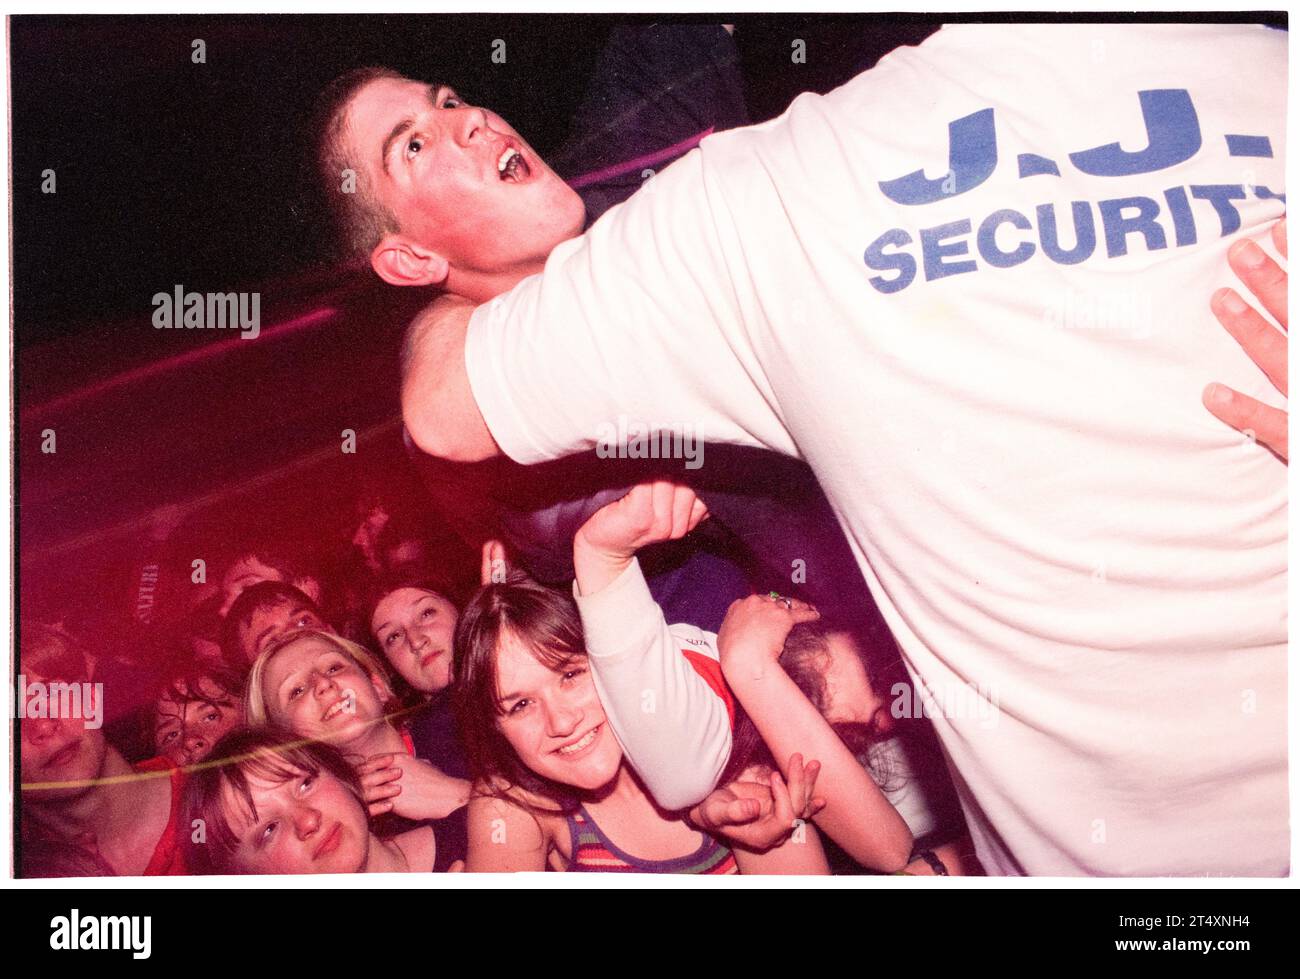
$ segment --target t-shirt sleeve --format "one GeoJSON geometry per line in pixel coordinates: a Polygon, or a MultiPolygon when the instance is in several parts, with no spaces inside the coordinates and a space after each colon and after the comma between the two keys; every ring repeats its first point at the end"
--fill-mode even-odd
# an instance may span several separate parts
{"type": "Polygon", "coordinates": [[[689,460],[690,439],[751,445],[796,455],[760,361],[765,335],[750,332],[761,320],[731,272],[741,252],[725,199],[712,187],[698,149],[651,179],[632,199],[610,211],[586,234],[554,248],[544,270],[474,312],[466,340],[465,362],[471,388],[483,417],[502,450],[517,461],[531,463],[593,448],[637,456],[636,440],[657,432],[660,445],[673,444],[689,460]]]}
{"type": "Polygon", "coordinates": [[[668,625],[649,591],[635,558],[619,577],[599,591],[585,597],[573,589],[582,618],[591,669],[608,720],[634,770],[640,775],[654,799],[667,810],[678,810],[696,804],[714,789],[731,753],[734,702],[722,676],[714,635],[689,625],[668,625]]]}

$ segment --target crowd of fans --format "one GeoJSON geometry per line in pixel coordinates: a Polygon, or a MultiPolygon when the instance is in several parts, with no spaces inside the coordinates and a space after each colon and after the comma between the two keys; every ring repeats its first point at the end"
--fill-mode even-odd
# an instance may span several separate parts
{"type": "Polygon", "coordinates": [[[511,549],[494,539],[481,549],[429,547],[420,522],[377,500],[364,503],[353,539],[315,550],[268,537],[233,546],[209,579],[188,582],[184,612],[154,631],[149,655],[127,664],[61,625],[22,622],[19,669],[27,684],[87,684],[102,700],[106,724],[92,727],[83,716],[26,716],[21,723],[21,801],[18,867],[23,876],[535,870],[749,873],[977,873],[945,769],[925,719],[900,708],[909,682],[887,633],[837,622],[751,572],[752,596],[734,601],[716,633],[689,622],[668,622],[651,597],[635,553],[664,544],[689,547],[708,511],[689,487],[654,479],[598,509],[573,538],[575,580],[559,587],[534,580],[511,549]],[[776,670],[790,685],[774,699],[755,692],[753,677],[776,670]]]}

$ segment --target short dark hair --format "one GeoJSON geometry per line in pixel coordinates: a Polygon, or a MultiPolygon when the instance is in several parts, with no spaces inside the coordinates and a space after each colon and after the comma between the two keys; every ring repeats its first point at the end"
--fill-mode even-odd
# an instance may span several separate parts
{"type": "Polygon", "coordinates": [[[239,542],[225,549],[222,570],[223,575],[239,562],[251,558],[279,573],[287,583],[306,578],[320,579],[317,549],[311,542],[277,539],[268,543],[266,533],[247,533],[239,542]]]}
{"type": "Polygon", "coordinates": [[[385,234],[398,230],[399,224],[395,215],[376,200],[357,161],[351,158],[346,148],[343,133],[348,109],[354,97],[363,87],[379,79],[406,79],[400,72],[381,66],[367,66],[353,69],[333,79],[318,96],[312,117],[313,163],[318,190],[331,218],[334,248],[341,259],[359,262],[367,257],[385,234]],[[355,192],[344,192],[341,185],[345,169],[355,174],[355,192]]]}
{"type": "Polygon", "coordinates": [[[192,702],[218,702],[242,705],[244,691],[243,674],[227,665],[203,659],[187,651],[173,657],[164,663],[156,680],[153,691],[153,706],[163,699],[182,705],[192,702]]]}
{"type": "Polygon", "coordinates": [[[233,859],[239,842],[229,824],[224,807],[223,786],[228,785],[256,819],[256,811],[248,781],[249,773],[276,782],[285,781],[300,773],[315,776],[324,771],[345,784],[365,809],[364,794],[354,769],[339,749],[324,742],[305,741],[295,735],[270,728],[232,732],[218,742],[209,759],[190,770],[184,793],[182,822],[186,865],[193,874],[227,874],[240,872],[233,859]],[[204,826],[203,842],[195,842],[189,828],[197,825],[204,826]]]}
{"type": "Polygon", "coordinates": [[[313,612],[324,621],[324,614],[315,602],[297,587],[286,582],[272,581],[262,581],[254,584],[243,590],[231,605],[222,624],[220,642],[223,657],[232,668],[247,672],[247,666],[239,631],[248,625],[256,613],[262,610],[279,608],[289,605],[298,605],[313,612]]]}

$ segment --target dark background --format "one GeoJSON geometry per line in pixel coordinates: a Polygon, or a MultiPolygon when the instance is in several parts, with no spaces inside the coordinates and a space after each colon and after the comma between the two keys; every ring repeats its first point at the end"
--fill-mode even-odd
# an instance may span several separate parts
{"type": "MultiPolygon", "coordinates": [[[[107,635],[134,606],[140,564],[156,559],[159,507],[179,506],[185,520],[165,545],[178,575],[198,556],[214,564],[222,540],[253,533],[311,539],[323,549],[347,544],[361,492],[424,499],[399,442],[396,353],[405,324],[429,295],[384,286],[367,270],[351,273],[332,264],[306,172],[306,118],[321,87],[356,65],[383,64],[416,78],[452,83],[463,97],[501,113],[546,157],[560,148],[608,33],[620,22],[654,23],[654,17],[476,15],[270,16],[16,16],[10,20],[17,516],[19,594],[26,613],[107,635]],[[227,332],[153,330],[151,297],[178,284],[194,292],[258,291],[263,335],[251,344],[227,332]],[[314,327],[284,331],[283,325],[316,314],[329,317],[314,327]],[[357,432],[357,453],[339,452],[343,429],[357,432]],[[492,41],[506,40],[506,64],[491,63],[492,41]],[[42,170],[56,172],[57,193],[41,193],[42,170]],[[195,38],[206,42],[206,63],[190,59],[195,38]],[[57,434],[55,454],[39,451],[47,429],[57,434]]],[[[732,16],[752,121],[775,117],[800,91],[829,91],[903,43],[917,43],[939,26],[925,18],[732,16]],[[791,63],[792,39],[806,41],[806,63],[791,63]]],[[[720,23],[723,18],[673,17],[674,22],[720,23]]]]}
{"type": "MultiPolygon", "coordinates": [[[[15,316],[19,344],[95,328],[104,319],[148,310],[151,295],[177,281],[196,291],[223,290],[299,272],[323,256],[321,233],[302,180],[301,122],[324,83],[353,66],[383,63],[413,77],[450,83],[468,100],[491,107],[514,125],[544,157],[558,149],[614,18],[601,16],[408,15],[404,16],[14,17],[11,30],[13,127],[15,316]],[[57,195],[40,193],[41,173],[46,167],[57,171],[57,195]],[[491,63],[492,40],[506,40],[506,64],[491,63]],[[191,63],[191,42],[206,41],[206,64],[191,63]]],[[[883,52],[926,36],[938,22],[889,23],[866,18],[741,18],[738,32],[753,120],[774,117],[802,90],[828,90],[874,63],[883,52]],[[790,41],[797,36],[807,41],[807,64],[791,64],[790,41]]]]}

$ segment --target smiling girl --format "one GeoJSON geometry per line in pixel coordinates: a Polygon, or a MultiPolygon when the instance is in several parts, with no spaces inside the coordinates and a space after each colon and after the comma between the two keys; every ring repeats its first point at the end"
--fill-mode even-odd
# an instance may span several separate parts
{"type": "Polygon", "coordinates": [[[622,748],[611,730],[588,668],[579,616],[571,598],[513,574],[505,583],[485,586],[466,608],[457,633],[454,696],[457,715],[478,781],[470,807],[468,871],[600,871],[700,873],[827,873],[825,859],[816,833],[806,826],[791,836],[792,817],[811,809],[816,766],[792,765],[790,788],[774,775],[768,809],[784,826],[777,843],[763,852],[732,850],[690,824],[682,815],[659,809],[625,761],[622,748]]]}
{"type": "Polygon", "coordinates": [[[250,726],[272,726],[310,740],[331,743],[345,754],[357,773],[370,816],[392,815],[414,821],[436,820],[440,839],[448,849],[456,848],[455,839],[463,839],[463,815],[447,819],[465,806],[470,782],[450,776],[419,756],[400,725],[400,714],[381,665],[362,647],[333,634],[307,630],[290,634],[267,648],[257,659],[249,676],[245,706],[250,726]]]}
{"type": "Polygon", "coordinates": [[[265,729],[234,733],[218,743],[218,756],[230,761],[197,770],[186,788],[184,825],[204,827],[204,834],[191,834],[186,851],[196,874],[295,874],[428,871],[441,868],[433,829],[423,825],[388,838],[378,837],[370,827],[360,781],[342,753],[328,744],[302,741],[292,734],[265,729]]]}

